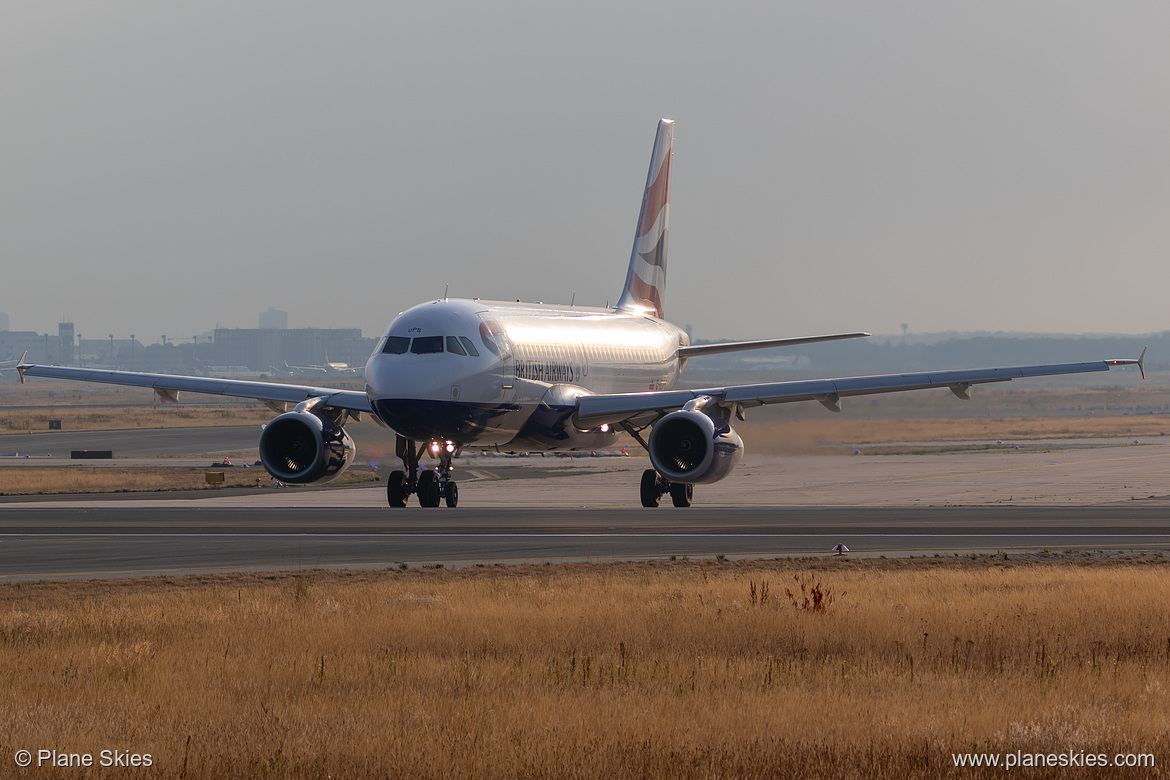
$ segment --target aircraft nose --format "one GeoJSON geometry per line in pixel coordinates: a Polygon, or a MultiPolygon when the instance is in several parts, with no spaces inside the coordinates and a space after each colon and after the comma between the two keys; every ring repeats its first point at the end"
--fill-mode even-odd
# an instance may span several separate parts
{"type": "Polygon", "coordinates": [[[410,365],[409,355],[375,355],[368,362],[366,372],[367,391],[371,398],[383,399],[388,398],[401,398],[434,397],[438,386],[436,372],[416,365],[410,365]]]}
{"type": "Polygon", "coordinates": [[[458,400],[463,388],[470,385],[475,373],[474,366],[464,365],[462,360],[455,356],[408,355],[375,355],[368,361],[365,374],[368,394],[372,400],[385,399],[407,399],[433,401],[445,401],[458,400]]]}
{"type": "Polygon", "coordinates": [[[482,366],[464,365],[458,356],[450,356],[454,366],[441,357],[431,360],[414,361],[408,356],[383,356],[387,360],[371,359],[366,369],[367,391],[376,414],[389,427],[405,437],[418,441],[437,439],[464,440],[476,430],[483,412],[485,389],[478,380],[482,366]]]}

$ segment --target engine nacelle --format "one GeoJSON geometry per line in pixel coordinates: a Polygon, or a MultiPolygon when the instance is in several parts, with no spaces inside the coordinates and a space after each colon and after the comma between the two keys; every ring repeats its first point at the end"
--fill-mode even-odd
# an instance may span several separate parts
{"type": "Polygon", "coordinates": [[[279,415],[265,427],[258,444],[262,465],[275,479],[294,484],[322,483],[331,481],[341,475],[352,462],[355,452],[354,442],[341,425],[308,412],[294,411],[279,415]]]}
{"type": "Polygon", "coordinates": [[[667,415],[653,425],[648,443],[650,459],[656,470],[671,482],[699,484],[719,481],[729,475],[741,459],[743,452],[743,441],[727,422],[695,410],[681,410],[667,415]]]}

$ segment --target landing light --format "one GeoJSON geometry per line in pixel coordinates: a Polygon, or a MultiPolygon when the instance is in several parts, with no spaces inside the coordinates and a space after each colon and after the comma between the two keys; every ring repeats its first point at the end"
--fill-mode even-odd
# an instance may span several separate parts
{"type": "Polygon", "coordinates": [[[602,424],[600,427],[600,431],[603,433],[608,433],[610,429],[610,428],[609,424],[602,424]]]}
{"type": "Polygon", "coordinates": [[[436,454],[440,451],[440,446],[438,442],[431,443],[431,449],[432,453],[436,454]]]}
{"type": "Polygon", "coordinates": [[[447,442],[446,447],[447,454],[448,453],[453,453],[455,450],[455,446],[452,442],[447,442]]]}

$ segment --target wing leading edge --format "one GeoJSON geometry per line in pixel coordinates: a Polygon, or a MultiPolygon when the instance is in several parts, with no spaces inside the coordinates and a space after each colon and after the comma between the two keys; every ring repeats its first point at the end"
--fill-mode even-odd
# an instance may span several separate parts
{"type": "Polygon", "coordinates": [[[816,400],[834,412],[840,412],[840,399],[844,397],[946,387],[961,398],[969,398],[969,387],[978,384],[1009,381],[1018,378],[1048,376],[1106,371],[1117,365],[1137,365],[1144,375],[1145,349],[1139,359],[1122,359],[1077,363],[960,370],[797,381],[688,390],[679,390],[625,394],[583,396],[577,399],[576,419],[585,428],[607,423],[615,424],[649,413],[662,413],[680,409],[690,400],[707,396],[722,406],[739,409],[769,404],[816,400]]]}
{"type": "Polygon", "coordinates": [[[164,401],[176,401],[178,392],[191,392],[253,399],[264,403],[277,411],[286,411],[289,405],[295,405],[312,398],[322,398],[321,406],[361,413],[372,411],[368,396],[363,392],[287,384],[170,375],[29,364],[18,365],[22,380],[25,375],[37,377],[53,378],[152,388],[164,401]]]}

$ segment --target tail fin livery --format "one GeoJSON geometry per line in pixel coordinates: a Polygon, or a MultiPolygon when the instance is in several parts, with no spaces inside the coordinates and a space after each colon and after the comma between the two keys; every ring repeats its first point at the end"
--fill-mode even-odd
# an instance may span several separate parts
{"type": "Polygon", "coordinates": [[[658,126],[625,286],[617,305],[618,309],[644,312],[659,318],[664,316],[669,206],[674,120],[661,119],[658,126]]]}

